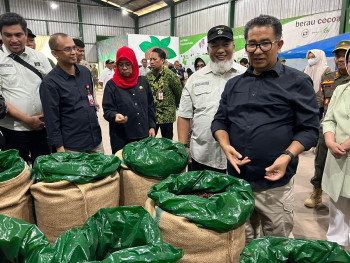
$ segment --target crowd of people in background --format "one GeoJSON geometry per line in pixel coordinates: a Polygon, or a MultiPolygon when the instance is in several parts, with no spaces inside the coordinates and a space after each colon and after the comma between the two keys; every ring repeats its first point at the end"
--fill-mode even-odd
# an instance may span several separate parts
{"type": "Polygon", "coordinates": [[[0,51],[0,124],[2,150],[17,149],[21,157],[29,163],[33,163],[36,157],[56,152],[69,152],[104,153],[101,130],[96,112],[100,107],[96,100],[96,89],[101,85],[103,94],[102,105],[103,115],[109,124],[110,143],[113,155],[127,144],[148,137],[155,137],[160,129],[162,137],[172,140],[174,125],[177,117],[178,141],[185,146],[190,156],[188,169],[193,171],[210,170],[228,174],[248,181],[252,188],[255,199],[255,208],[252,216],[247,223],[246,234],[247,242],[262,235],[289,237],[293,229],[294,177],[298,164],[298,155],[316,146],[315,153],[315,175],[311,182],[315,189],[304,205],[314,209],[322,200],[322,189],[330,196],[330,221],[326,239],[347,247],[349,240],[350,172],[348,152],[350,148],[350,131],[348,123],[350,118],[350,78],[348,73],[350,41],[344,40],[337,44],[333,52],[337,70],[333,71],[328,67],[324,52],[315,48],[307,53],[308,66],[302,72],[286,65],[286,59],[277,57],[283,45],[281,22],[275,17],[264,15],[254,18],[246,24],[244,33],[246,57],[235,63],[233,56],[235,48],[232,29],[224,25],[213,26],[207,34],[209,62],[196,58],[193,71],[182,66],[178,60],[167,66],[167,54],[162,48],[154,48],[149,57],[138,61],[133,50],[127,47],[120,48],[115,59],[108,59],[100,75],[95,65],[90,66],[84,61],[85,45],[80,39],[74,39],[64,33],[56,33],[51,36],[49,42],[51,53],[57,61],[57,66],[40,52],[35,50],[35,34],[29,29],[24,18],[15,13],[7,13],[0,16],[0,29],[3,45],[0,51]]]}

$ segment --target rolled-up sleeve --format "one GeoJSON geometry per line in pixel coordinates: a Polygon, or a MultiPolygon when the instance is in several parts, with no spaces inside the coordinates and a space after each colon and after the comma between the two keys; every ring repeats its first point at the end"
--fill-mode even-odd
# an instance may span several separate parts
{"type": "Polygon", "coordinates": [[[214,138],[215,138],[215,132],[218,130],[225,130],[228,134],[229,132],[229,121],[227,113],[227,105],[229,89],[230,85],[230,80],[225,86],[224,90],[221,96],[221,98],[217,112],[215,115],[211,125],[211,131],[214,138]]]}
{"type": "Polygon", "coordinates": [[[306,76],[304,77],[299,77],[296,81],[295,87],[293,90],[293,95],[291,99],[293,104],[295,114],[294,133],[293,140],[300,142],[304,146],[305,150],[309,150],[311,147],[316,146],[318,138],[319,128],[319,111],[317,103],[316,96],[314,92],[312,81],[310,77],[306,76]]]}
{"type": "Polygon", "coordinates": [[[60,105],[59,107],[60,101],[60,97],[58,91],[55,87],[50,86],[50,85],[43,81],[40,87],[40,97],[42,104],[44,115],[45,125],[47,132],[48,140],[48,144],[57,148],[63,146],[63,139],[61,131],[60,112],[60,105]]]}
{"type": "Polygon", "coordinates": [[[192,83],[189,79],[182,92],[179,109],[178,116],[183,118],[192,119],[193,117],[193,103],[192,99],[190,95],[190,91],[192,87],[192,83]]]}

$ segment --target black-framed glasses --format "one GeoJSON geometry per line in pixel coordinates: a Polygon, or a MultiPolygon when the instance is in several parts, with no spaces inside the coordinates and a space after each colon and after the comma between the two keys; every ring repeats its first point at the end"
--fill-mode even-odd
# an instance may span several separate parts
{"type": "Polygon", "coordinates": [[[249,53],[254,53],[257,49],[258,47],[264,52],[270,51],[272,48],[272,44],[280,42],[278,41],[280,40],[276,40],[272,42],[270,41],[266,41],[259,43],[249,43],[245,44],[245,50],[249,53]]]}
{"type": "Polygon", "coordinates": [[[61,50],[53,50],[56,51],[61,51],[69,53],[73,51],[72,50],[76,51],[77,49],[77,47],[75,46],[71,47],[67,47],[61,50]]]}

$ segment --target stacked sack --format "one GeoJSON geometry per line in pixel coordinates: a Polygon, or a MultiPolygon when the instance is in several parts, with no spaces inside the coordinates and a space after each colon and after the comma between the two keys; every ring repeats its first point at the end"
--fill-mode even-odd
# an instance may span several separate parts
{"type": "Polygon", "coordinates": [[[95,214],[100,208],[115,207],[119,207],[119,192],[120,186],[118,169],[120,165],[120,159],[115,156],[109,156],[98,153],[93,154],[79,153],[56,153],[50,155],[38,157],[34,164],[34,176],[36,183],[32,185],[30,189],[34,200],[37,224],[40,230],[47,236],[48,240],[52,243],[64,232],[73,227],[82,226],[88,218],[95,214]]]}
{"type": "Polygon", "coordinates": [[[144,206],[147,199],[147,194],[151,187],[155,184],[166,178],[171,174],[176,174],[182,172],[186,167],[189,157],[185,148],[181,143],[172,141],[164,138],[156,138],[150,137],[139,141],[130,143],[125,146],[122,151],[117,152],[116,155],[122,159],[122,163],[120,171],[121,184],[120,193],[120,206],[124,206],[137,205],[144,206]]]}
{"type": "Polygon", "coordinates": [[[34,223],[32,199],[29,190],[33,182],[30,177],[31,173],[24,161],[19,155],[17,150],[9,150],[5,151],[0,151],[0,214],[17,218],[30,223],[34,223]]]}
{"type": "Polygon", "coordinates": [[[207,262],[214,263],[226,263],[237,262],[245,244],[245,223],[250,217],[254,207],[254,197],[249,183],[243,180],[224,174],[212,171],[197,171],[173,175],[152,187],[148,194],[149,198],[146,203],[145,207],[158,224],[162,234],[164,241],[184,250],[184,257],[178,262],[189,263],[207,262]]]}

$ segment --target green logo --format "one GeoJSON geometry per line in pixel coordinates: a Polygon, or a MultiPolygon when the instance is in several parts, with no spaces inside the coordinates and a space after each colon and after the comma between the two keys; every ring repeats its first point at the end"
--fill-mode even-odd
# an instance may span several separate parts
{"type": "Polygon", "coordinates": [[[35,67],[36,66],[40,66],[40,62],[34,62],[35,67]]]}

